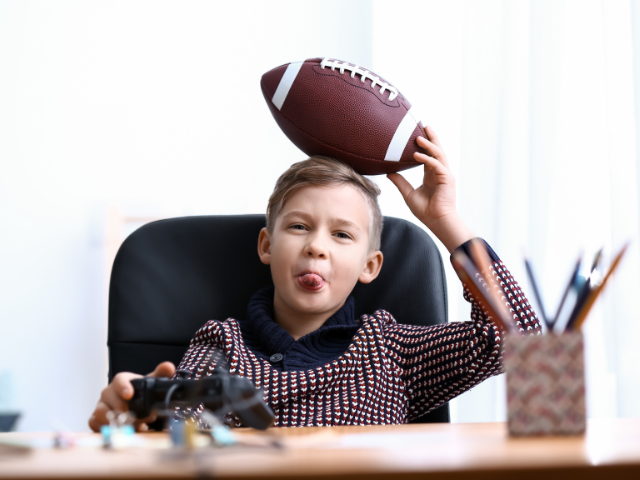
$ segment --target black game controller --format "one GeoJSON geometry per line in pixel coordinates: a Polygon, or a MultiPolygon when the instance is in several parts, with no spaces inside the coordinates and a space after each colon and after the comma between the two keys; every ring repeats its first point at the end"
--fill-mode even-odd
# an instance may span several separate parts
{"type": "Polygon", "coordinates": [[[192,379],[180,378],[175,379],[147,377],[131,380],[135,392],[129,403],[129,409],[138,418],[146,418],[152,411],[165,412],[176,407],[189,408],[194,409],[201,404],[213,412],[221,412],[223,415],[231,411],[237,415],[244,425],[258,429],[266,429],[274,424],[274,415],[272,411],[265,403],[262,397],[262,392],[255,387],[248,379],[237,376],[231,376],[223,370],[215,370],[211,375],[200,379],[192,379]]]}

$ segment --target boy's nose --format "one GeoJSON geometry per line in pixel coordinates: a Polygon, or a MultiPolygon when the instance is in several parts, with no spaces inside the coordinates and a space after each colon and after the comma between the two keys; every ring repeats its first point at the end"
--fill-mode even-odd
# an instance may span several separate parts
{"type": "Polygon", "coordinates": [[[309,243],[306,247],[305,251],[307,256],[314,258],[325,258],[326,254],[325,249],[315,240],[309,243]]]}

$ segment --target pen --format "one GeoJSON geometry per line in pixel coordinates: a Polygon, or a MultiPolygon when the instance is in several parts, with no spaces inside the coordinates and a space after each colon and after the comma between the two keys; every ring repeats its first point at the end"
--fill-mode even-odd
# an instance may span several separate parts
{"type": "Polygon", "coordinates": [[[578,317],[579,313],[583,307],[593,289],[591,285],[591,279],[590,277],[585,280],[583,285],[580,289],[575,303],[564,328],[564,332],[573,329],[574,324],[578,317]]]}
{"type": "Polygon", "coordinates": [[[603,250],[602,248],[596,253],[590,269],[588,277],[579,292],[573,309],[565,326],[564,331],[572,329],[577,319],[580,312],[585,305],[591,294],[595,290],[596,286],[595,272],[600,262],[603,250]]]}

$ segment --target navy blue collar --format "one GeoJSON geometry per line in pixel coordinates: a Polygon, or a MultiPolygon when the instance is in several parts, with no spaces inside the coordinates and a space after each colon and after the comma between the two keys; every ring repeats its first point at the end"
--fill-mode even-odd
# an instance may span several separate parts
{"type": "Polygon", "coordinates": [[[360,327],[354,316],[354,299],[349,295],[344,305],[317,330],[306,335],[295,341],[291,335],[273,320],[274,287],[269,287],[258,291],[252,298],[248,307],[248,320],[239,322],[245,346],[251,350],[257,357],[270,363],[275,370],[285,371],[306,370],[325,365],[345,353],[348,349],[357,331],[360,327]]]}
{"type": "MultiPolygon", "coordinates": [[[[284,352],[290,349],[296,342],[290,334],[273,320],[273,305],[275,288],[271,286],[259,290],[251,299],[248,306],[248,328],[259,341],[260,345],[260,350],[269,355],[284,352]]],[[[344,331],[350,338],[359,326],[354,317],[355,302],[352,296],[349,296],[342,307],[329,318],[319,329],[300,338],[297,343],[304,343],[330,332],[334,334],[344,331]]]]}

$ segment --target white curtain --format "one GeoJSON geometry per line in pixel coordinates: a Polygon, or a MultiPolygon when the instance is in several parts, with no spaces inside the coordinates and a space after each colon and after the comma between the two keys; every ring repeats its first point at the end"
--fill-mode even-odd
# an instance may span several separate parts
{"type": "MultiPolygon", "coordinates": [[[[513,1],[397,2],[394,9],[404,12],[404,22],[391,22],[386,2],[374,2],[374,67],[378,73],[392,72],[397,85],[423,113],[423,118],[440,133],[456,173],[459,209],[475,233],[490,242],[520,282],[537,310],[522,262],[523,251],[529,255],[539,278],[547,310],[554,311],[572,265],[581,249],[589,259],[601,245],[610,256],[629,240],[633,241],[622,266],[585,324],[589,413],[591,417],[640,416],[640,350],[635,346],[640,334],[640,313],[636,302],[640,294],[638,179],[636,140],[640,123],[640,3],[626,0],[600,1],[517,0],[513,1]]],[[[487,421],[505,419],[503,378],[490,380],[452,403],[454,421],[487,421]]],[[[461,301],[455,273],[449,268],[452,320],[466,320],[469,308],[461,301]]],[[[413,182],[420,181],[415,172],[410,173],[413,182]]],[[[392,208],[402,211],[396,198],[392,208]]]]}

